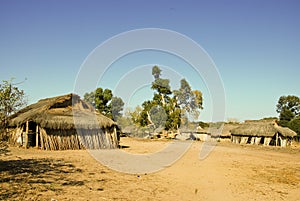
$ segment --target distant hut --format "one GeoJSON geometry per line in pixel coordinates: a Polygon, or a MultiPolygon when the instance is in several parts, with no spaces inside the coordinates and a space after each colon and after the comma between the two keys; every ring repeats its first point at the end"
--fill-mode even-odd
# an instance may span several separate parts
{"type": "Polygon", "coordinates": [[[275,122],[248,122],[240,126],[231,130],[231,141],[234,143],[247,144],[257,144],[255,145],[262,144],[266,146],[272,145],[275,146],[287,147],[286,146],[291,144],[292,138],[297,135],[295,132],[288,128],[278,126],[275,122]]]}
{"type": "Polygon", "coordinates": [[[178,139],[185,139],[192,140],[205,141],[209,141],[211,137],[211,133],[209,132],[207,128],[204,129],[199,126],[193,129],[185,128],[186,127],[182,128],[181,127],[180,134],[175,137],[178,139]]]}
{"type": "Polygon", "coordinates": [[[230,142],[231,138],[231,130],[232,130],[240,126],[240,124],[236,123],[225,123],[220,134],[219,139],[221,141],[225,141],[230,142]]]}
{"type": "Polygon", "coordinates": [[[97,113],[91,105],[81,100],[79,96],[74,94],[68,94],[51,98],[43,99],[33,104],[26,107],[10,117],[10,125],[11,135],[10,142],[14,143],[18,143],[25,147],[34,146],[46,150],[55,150],[78,149],[85,148],[89,149],[108,148],[117,148],[118,146],[117,126],[115,122],[101,114],[97,113]]]}

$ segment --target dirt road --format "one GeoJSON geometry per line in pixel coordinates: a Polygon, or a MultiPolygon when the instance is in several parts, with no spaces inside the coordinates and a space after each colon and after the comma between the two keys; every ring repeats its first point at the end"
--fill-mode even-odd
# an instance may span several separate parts
{"type": "MultiPolygon", "coordinates": [[[[278,200],[300,200],[300,148],[268,148],[260,146],[244,146],[227,143],[219,143],[205,160],[199,160],[199,153],[203,143],[195,142],[179,161],[171,166],[157,173],[136,175],[122,173],[114,171],[100,164],[84,150],[56,151],[43,151],[35,149],[26,149],[11,147],[8,156],[0,156],[0,200],[49,200],[53,199],[60,200],[160,200],[278,200]]],[[[166,140],[138,140],[130,138],[121,138],[121,144],[126,148],[122,150],[132,153],[141,153],[145,154],[160,150],[170,142],[166,140]]]]}

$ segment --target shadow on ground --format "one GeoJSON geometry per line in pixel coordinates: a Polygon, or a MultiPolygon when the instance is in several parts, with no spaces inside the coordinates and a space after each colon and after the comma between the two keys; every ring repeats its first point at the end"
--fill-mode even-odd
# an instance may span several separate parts
{"type": "Polygon", "coordinates": [[[47,191],[51,191],[58,192],[62,191],[62,186],[79,186],[84,185],[84,181],[80,181],[73,178],[71,173],[81,172],[82,170],[77,168],[73,165],[62,160],[42,159],[20,159],[16,160],[0,160],[0,200],[15,199],[20,200],[28,199],[29,194],[38,196],[39,193],[47,191]]]}

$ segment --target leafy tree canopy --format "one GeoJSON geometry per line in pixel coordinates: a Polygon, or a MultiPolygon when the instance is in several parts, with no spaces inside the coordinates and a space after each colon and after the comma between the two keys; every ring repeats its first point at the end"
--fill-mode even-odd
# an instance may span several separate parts
{"type": "Polygon", "coordinates": [[[183,111],[193,115],[196,119],[198,118],[200,109],[203,109],[203,105],[202,107],[203,102],[202,93],[198,90],[192,90],[190,85],[189,84],[185,79],[183,79],[179,82],[181,83],[180,88],[179,90],[174,90],[174,96],[176,97],[178,104],[183,111]]]}
{"type": "Polygon", "coordinates": [[[161,74],[161,70],[158,66],[154,66],[152,69],[152,74],[156,80],[157,79],[159,78],[161,74]]]}
{"type": "Polygon", "coordinates": [[[289,96],[282,96],[280,97],[276,106],[276,111],[281,114],[283,112],[285,112],[289,110],[291,112],[296,116],[300,114],[300,98],[296,96],[292,95],[287,95],[289,96]]]}
{"type": "Polygon", "coordinates": [[[27,102],[25,98],[25,94],[23,90],[21,90],[16,86],[12,83],[13,79],[13,78],[9,80],[4,80],[0,85],[0,113],[1,121],[6,123],[8,116],[14,113],[26,105],[27,102]]]}
{"type": "Polygon", "coordinates": [[[296,96],[292,95],[287,95],[289,96],[282,96],[280,97],[276,106],[276,110],[279,114],[279,122],[278,120],[279,125],[283,126],[284,127],[288,127],[298,133],[299,136],[300,134],[300,98],[296,96]]]}
{"type": "Polygon", "coordinates": [[[104,89],[104,90],[100,87],[94,91],[89,93],[85,93],[84,96],[84,100],[88,102],[94,106],[96,110],[97,110],[104,115],[115,120],[120,117],[124,106],[124,103],[122,99],[118,97],[114,97],[112,91],[109,89],[104,89]]]}

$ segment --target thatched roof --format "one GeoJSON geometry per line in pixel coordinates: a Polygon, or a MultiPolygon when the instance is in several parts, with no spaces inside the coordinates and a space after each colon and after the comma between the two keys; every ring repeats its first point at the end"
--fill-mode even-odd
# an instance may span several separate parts
{"type": "Polygon", "coordinates": [[[258,136],[271,137],[275,135],[276,133],[280,133],[282,135],[286,137],[293,137],[297,135],[294,131],[288,128],[281,127],[276,124],[277,123],[263,122],[253,122],[251,123],[247,123],[243,124],[240,126],[231,130],[231,134],[233,135],[246,136],[258,136]]]}
{"type": "Polygon", "coordinates": [[[233,124],[229,123],[225,123],[222,130],[221,136],[224,137],[230,137],[231,135],[231,130],[232,130],[240,126],[241,125],[237,123],[233,124]]]}
{"type": "Polygon", "coordinates": [[[26,107],[10,117],[10,126],[18,126],[22,124],[26,123],[26,121],[32,121],[36,123],[42,127],[52,129],[74,129],[76,128],[91,129],[111,127],[111,126],[116,125],[115,122],[101,114],[97,113],[91,105],[81,100],[79,96],[74,94],[66,94],[68,95],[59,96],[40,100],[36,103],[30,105],[26,107]],[[76,122],[76,127],[74,122],[74,121],[76,122]]]}

